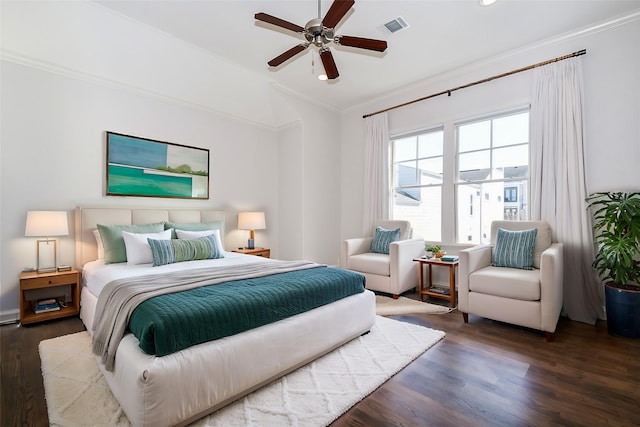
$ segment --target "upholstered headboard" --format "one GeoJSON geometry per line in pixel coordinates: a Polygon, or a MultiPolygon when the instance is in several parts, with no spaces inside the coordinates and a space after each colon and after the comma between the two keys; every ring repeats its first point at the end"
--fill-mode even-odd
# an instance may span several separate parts
{"type": "MultiPolygon", "coordinates": [[[[225,223],[225,212],[218,210],[196,209],[181,209],[106,207],[76,207],[75,214],[76,260],[76,268],[81,269],[85,263],[97,259],[97,245],[93,231],[97,228],[97,224],[112,225],[123,225],[155,223],[166,221],[177,223],[195,223],[219,221],[225,223]]],[[[224,224],[221,230],[221,236],[224,242],[224,224]]]]}

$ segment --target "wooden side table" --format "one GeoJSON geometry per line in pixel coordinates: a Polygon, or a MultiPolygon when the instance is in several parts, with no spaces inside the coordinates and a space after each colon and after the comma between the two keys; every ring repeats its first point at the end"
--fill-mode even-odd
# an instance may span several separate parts
{"type": "Polygon", "coordinates": [[[239,248],[235,250],[232,250],[232,252],[240,253],[245,254],[264,257],[266,258],[270,258],[270,249],[268,248],[263,248],[258,248],[251,249],[245,248],[239,248]]]}
{"type": "Polygon", "coordinates": [[[455,270],[459,263],[459,261],[442,261],[439,259],[414,258],[414,261],[419,262],[419,295],[422,302],[423,295],[449,300],[450,305],[452,308],[456,306],[455,279],[455,270]],[[444,292],[437,292],[437,290],[441,290],[443,288],[435,287],[433,286],[432,277],[432,270],[433,266],[441,266],[449,268],[449,289],[444,292]],[[423,266],[424,264],[428,265],[428,286],[425,287],[424,279],[423,266]]]}
{"type": "Polygon", "coordinates": [[[69,271],[45,273],[25,272],[20,273],[20,320],[21,324],[26,324],[54,319],[69,316],[77,315],[80,311],[80,276],[77,270],[73,269],[69,271]],[[60,308],[60,310],[40,313],[36,313],[34,310],[35,301],[27,300],[27,295],[28,291],[38,289],[61,287],[71,285],[72,301],[65,301],[67,307],[60,308]]]}

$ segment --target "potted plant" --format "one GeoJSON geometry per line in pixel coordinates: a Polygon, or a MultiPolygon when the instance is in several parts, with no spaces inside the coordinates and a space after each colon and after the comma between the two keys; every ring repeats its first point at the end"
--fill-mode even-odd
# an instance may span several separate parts
{"type": "Polygon", "coordinates": [[[587,197],[588,207],[593,209],[595,241],[597,248],[596,255],[592,265],[604,282],[608,332],[614,335],[632,338],[640,338],[640,192],[598,192],[587,197]]]}
{"type": "Polygon", "coordinates": [[[431,252],[436,258],[440,258],[445,254],[440,245],[426,245],[424,250],[428,253],[431,252]]]}

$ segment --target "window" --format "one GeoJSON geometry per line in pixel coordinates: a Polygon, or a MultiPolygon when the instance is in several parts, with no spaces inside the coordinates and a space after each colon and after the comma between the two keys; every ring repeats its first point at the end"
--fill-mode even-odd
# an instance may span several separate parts
{"type": "Polygon", "coordinates": [[[467,237],[471,234],[473,243],[487,243],[492,220],[505,219],[522,220],[528,218],[528,199],[527,195],[529,172],[529,111],[519,112],[456,125],[457,149],[456,159],[457,169],[457,178],[455,184],[456,197],[458,201],[468,200],[469,195],[484,194],[484,201],[476,197],[472,214],[467,214],[470,210],[466,208],[457,210],[457,239],[461,244],[462,236],[467,237]]]}
{"type": "Polygon", "coordinates": [[[405,136],[391,141],[392,183],[392,219],[405,219],[411,222],[415,236],[419,236],[430,241],[441,241],[441,234],[442,188],[444,163],[443,159],[444,135],[442,128],[438,128],[414,135],[405,136]]]}

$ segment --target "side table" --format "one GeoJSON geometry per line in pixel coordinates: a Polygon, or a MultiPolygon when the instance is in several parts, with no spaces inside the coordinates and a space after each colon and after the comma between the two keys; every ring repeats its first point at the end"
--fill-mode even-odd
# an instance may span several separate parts
{"type": "Polygon", "coordinates": [[[233,252],[251,255],[264,257],[266,258],[270,258],[270,250],[271,249],[267,248],[258,247],[253,249],[243,248],[239,248],[231,251],[233,252]]]}
{"type": "Polygon", "coordinates": [[[419,263],[419,292],[420,300],[422,301],[424,295],[437,298],[445,299],[449,300],[450,305],[453,309],[456,305],[455,278],[455,271],[460,261],[442,261],[436,258],[429,259],[423,258],[415,258],[412,260],[419,263]],[[432,270],[433,266],[449,267],[449,289],[445,289],[433,286],[432,277],[432,270]],[[428,282],[426,287],[425,285],[423,267],[426,263],[428,267],[428,282]]]}

